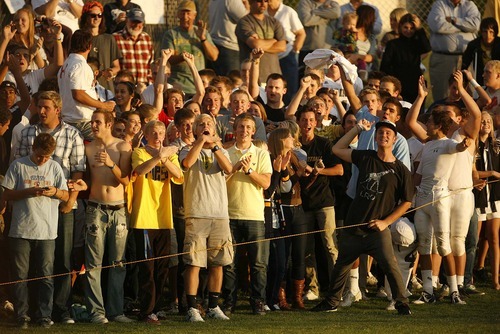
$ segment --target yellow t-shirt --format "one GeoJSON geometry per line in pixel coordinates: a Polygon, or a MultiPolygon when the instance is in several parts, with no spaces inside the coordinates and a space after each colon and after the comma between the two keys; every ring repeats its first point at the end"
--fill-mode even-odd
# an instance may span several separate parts
{"type": "MultiPolygon", "coordinates": [[[[244,172],[240,170],[232,175],[227,182],[229,215],[230,219],[236,219],[264,221],[264,204],[263,189],[255,184],[244,172]]],[[[272,174],[272,166],[270,156],[268,152],[256,147],[252,144],[250,148],[244,153],[234,145],[227,150],[229,154],[230,160],[233,165],[237,163],[241,158],[245,154],[251,154],[251,167],[254,172],[261,174],[272,174]]]]}
{"type": "MultiPolygon", "coordinates": [[[[183,180],[183,176],[180,178],[172,178],[166,167],[161,162],[149,172],[143,175],[138,176],[133,183],[133,191],[131,221],[131,227],[139,229],[172,229],[173,225],[171,197],[170,180],[176,184],[182,184],[183,180]]],[[[152,158],[145,148],[136,148],[132,155],[132,167],[134,171],[138,166],[152,158]]],[[[177,166],[179,166],[178,156],[175,154],[168,159],[177,166]]]]}

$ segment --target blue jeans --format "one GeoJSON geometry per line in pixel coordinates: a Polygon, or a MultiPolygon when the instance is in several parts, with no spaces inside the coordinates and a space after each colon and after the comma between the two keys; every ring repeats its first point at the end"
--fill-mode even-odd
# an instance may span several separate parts
{"type": "MultiPolygon", "coordinates": [[[[287,259],[285,247],[285,239],[278,239],[270,241],[270,246],[269,265],[267,277],[267,305],[273,305],[278,303],[278,295],[281,284],[285,277],[286,271],[286,267],[287,259]]],[[[272,237],[278,237],[282,236],[280,229],[273,229],[273,233],[272,237]]]]}
{"type": "MultiPolygon", "coordinates": [[[[57,274],[69,273],[72,269],[72,254],[73,246],[74,224],[74,209],[70,213],[59,213],[58,234],[56,239],[55,254],[54,273],[57,274]]],[[[69,308],[71,305],[71,275],[65,275],[54,278],[54,295],[53,318],[59,321],[66,317],[70,317],[69,308]]]]}
{"type": "Polygon", "coordinates": [[[283,75],[287,82],[287,92],[284,97],[285,105],[288,105],[293,97],[297,91],[299,87],[299,72],[297,54],[291,51],[287,56],[279,60],[280,65],[283,75]]]}
{"type": "Polygon", "coordinates": [[[219,55],[217,59],[214,63],[214,69],[218,75],[227,76],[231,70],[240,70],[239,51],[232,50],[219,45],[216,45],[219,51],[219,55]]]}
{"type": "MultiPolygon", "coordinates": [[[[248,253],[250,272],[251,303],[258,301],[266,302],[267,269],[269,257],[269,241],[253,243],[246,245],[248,253]]],[[[230,224],[233,239],[233,243],[239,243],[243,242],[261,240],[265,239],[265,228],[264,221],[243,220],[231,219],[230,224]]],[[[224,272],[223,293],[227,303],[235,305],[236,301],[236,263],[234,262],[224,268],[224,272]]]]}
{"type": "MultiPolygon", "coordinates": [[[[291,267],[291,278],[295,280],[300,280],[304,279],[306,265],[305,261],[307,241],[308,240],[307,235],[302,235],[284,239],[285,244],[285,258],[288,260],[291,248],[291,258],[292,262],[291,267]]],[[[308,225],[305,219],[304,212],[302,206],[294,206],[296,207],[286,206],[282,206],[283,213],[287,225],[283,234],[289,235],[294,234],[302,234],[308,232],[308,225]]]]}
{"type": "Polygon", "coordinates": [[[466,262],[464,280],[464,286],[472,284],[473,272],[474,265],[475,263],[476,249],[478,241],[478,215],[475,209],[473,215],[471,218],[468,231],[465,242],[466,252],[466,262]]]}
{"type": "Polygon", "coordinates": [[[88,311],[92,316],[99,315],[114,317],[123,314],[124,294],[124,288],[123,286],[126,274],[126,270],[125,266],[121,265],[125,260],[125,250],[128,231],[128,224],[126,208],[122,208],[118,210],[102,210],[89,205],[86,210],[85,255],[85,262],[87,283],[85,287],[86,302],[88,311]],[[101,286],[101,269],[105,250],[108,257],[107,261],[109,265],[118,265],[109,269],[107,283],[107,295],[106,304],[104,304],[101,286]]]}
{"type": "MultiPolygon", "coordinates": [[[[17,238],[9,238],[9,246],[12,259],[12,280],[27,280],[30,263],[30,255],[33,255],[34,272],[36,272],[37,277],[49,276],[53,274],[55,244],[55,240],[32,240],[17,238]]],[[[46,318],[50,318],[52,313],[54,284],[52,278],[45,278],[38,281],[37,292],[37,301],[38,305],[35,315],[36,319],[46,318]]],[[[23,319],[29,319],[28,314],[29,307],[28,300],[29,299],[27,282],[23,282],[13,285],[15,315],[18,320],[23,319]]]]}

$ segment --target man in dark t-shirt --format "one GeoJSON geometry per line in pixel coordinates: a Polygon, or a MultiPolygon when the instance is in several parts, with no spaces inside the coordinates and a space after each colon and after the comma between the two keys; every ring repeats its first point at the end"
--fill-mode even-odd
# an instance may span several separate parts
{"type": "Polygon", "coordinates": [[[325,287],[329,285],[331,273],[338,254],[335,233],[336,224],[335,221],[335,201],[329,185],[329,177],[343,174],[343,168],[340,160],[332,152],[332,144],[328,139],[315,135],[314,130],[316,127],[316,114],[314,110],[310,109],[306,109],[297,114],[298,123],[300,128],[302,149],[307,153],[307,163],[312,169],[312,173],[302,177],[300,181],[302,202],[307,222],[309,225],[309,230],[324,230],[320,234],[321,241],[316,244],[322,244],[323,248],[316,246],[316,261],[319,263],[326,260],[327,266],[321,265],[317,265],[319,283],[325,287]],[[321,259],[322,254],[326,254],[326,259],[321,259]],[[326,270],[324,276],[322,270],[326,270]]]}
{"type": "Polygon", "coordinates": [[[345,226],[353,226],[344,230],[339,241],[339,255],[332,274],[331,282],[327,296],[321,303],[314,307],[312,311],[324,311],[329,312],[336,311],[341,299],[344,286],[353,263],[362,254],[368,254],[374,257],[386,274],[393,295],[396,301],[395,307],[399,314],[404,315],[411,314],[408,304],[408,300],[404,295],[406,289],[394,255],[391,239],[391,235],[388,227],[405,213],[410,206],[413,193],[411,175],[405,165],[394,157],[392,149],[397,137],[397,132],[395,124],[389,121],[381,121],[376,124],[376,134],[375,139],[378,146],[377,151],[371,150],[351,150],[349,145],[353,138],[361,132],[371,128],[373,124],[363,119],[359,124],[342,137],[333,148],[333,153],[345,161],[354,163],[359,168],[359,174],[356,194],[345,221],[345,226]]]}

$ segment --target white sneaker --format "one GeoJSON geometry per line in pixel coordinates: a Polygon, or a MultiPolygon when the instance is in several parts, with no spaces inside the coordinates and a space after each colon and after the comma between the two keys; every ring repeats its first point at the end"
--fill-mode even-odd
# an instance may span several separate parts
{"type": "Polygon", "coordinates": [[[419,290],[423,289],[423,285],[421,283],[420,279],[415,275],[413,275],[411,281],[413,290],[419,290]]]}
{"type": "Polygon", "coordinates": [[[396,300],[391,300],[389,304],[386,308],[386,310],[391,311],[396,311],[395,304],[396,304],[396,300]]]}
{"type": "Polygon", "coordinates": [[[346,294],[343,300],[339,305],[342,307],[349,307],[351,306],[353,302],[357,302],[361,300],[362,298],[361,292],[359,289],[355,296],[350,290],[347,294],[346,294]]]}
{"type": "MultiPolygon", "coordinates": [[[[230,318],[226,316],[220,308],[221,307],[217,306],[214,308],[209,308],[207,314],[206,312],[207,317],[214,319],[223,320],[230,320],[230,318]]],[[[201,319],[201,316],[200,317],[201,319]]],[[[202,320],[203,322],[203,319],[202,320]]]]}
{"type": "Polygon", "coordinates": [[[200,311],[196,308],[190,307],[188,311],[187,312],[187,321],[192,322],[204,322],[204,320],[201,316],[200,311]]]}
{"type": "Polygon", "coordinates": [[[263,307],[264,311],[269,312],[272,310],[270,308],[266,303],[263,307]]]}
{"type": "Polygon", "coordinates": [[[370,286],[376,286],[378,282],[377,278],[370,273],[368,273],[366,284],[370,286]]]}
{"type": "Polygon", "coordinates": [[[384,287],[380,287],[382,288],[379,288],[377,292],[376,297],[383,298],[387,298],[387,293],[385,291],[384,287]]]}
{"type": "Polygon", "coordinates": [[[308,301],[314,301],[319,299],[319,296],[318,296],[313,292],[310,290],[309,289],[305,295],[304,294],[303,300],[308,301]]]}

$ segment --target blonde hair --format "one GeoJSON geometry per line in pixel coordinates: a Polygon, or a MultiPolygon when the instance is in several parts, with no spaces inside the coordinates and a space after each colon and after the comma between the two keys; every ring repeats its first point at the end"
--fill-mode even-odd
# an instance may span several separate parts
{"type": "Polygon", "coordinates": [[[496,73],[500,73],[500,60],[491,60],[487,62],[485,66],[491,66],[491,67],[496,73]]]}
{"type": "Polygon", "coordinates": [[[400,19],[405,15],[409,13],[406,8],[394,8],[396,9],[392,10],[389,17],[392,18],[394,18],[399,24],[400,19]]]}
{"type": "Polygon", "coordinates": [[[292,120],[286,120],[280,123],[283,127],[288,128],[291,134],[294,139],[294,145],[296,148],[300,148],[302,146],[300,142],[300,128],[296,122],[292,120]]]}
{"type": "Polygon", "coordinates": [[[21,13],[26,13],[28,17],[28,30],[26,34],[26,38],[29,45],[25,45],[21,35],[16,33],[13,39],[14,42],[18,44],[26,46],[29,50],[35,43],[35,31],[34,16],[33,11],[28,8],[29,7],[25,7],[20,9],[14,14],[13,20],[16,21],[21,13]]]}
{"type": "Polygon", "coordinates": [[[198,126],[202,121],[206,120],[210,120],[212,129],[214,131],[216,130],[215,125],[215,121],[214,119],[211,115],[207,114],[199,114],[201,115],[197,115],[194,121],[193,126],[193,133],[195,133],[198,126]]]}
{"type": "Polygon", "coordinates": [[[358,17],[358,16],[356,12],[348,12],[344,14],[342,18],[342,23],[344,24],[350,20],[355,20],[357,23],[358,17]]]}

